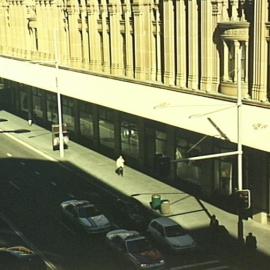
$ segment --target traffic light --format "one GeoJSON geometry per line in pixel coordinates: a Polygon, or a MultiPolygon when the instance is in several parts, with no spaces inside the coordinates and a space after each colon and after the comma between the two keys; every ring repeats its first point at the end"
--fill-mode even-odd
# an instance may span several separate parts
{"type": "Polygon", "coordinates": [[[250,190],[248,189],[243,189],[245,190],[241,190],[237,191],[238,199],[238,208],[241,210],[246,209],[250,209],[251,205],[251,201],[250,190]]]}

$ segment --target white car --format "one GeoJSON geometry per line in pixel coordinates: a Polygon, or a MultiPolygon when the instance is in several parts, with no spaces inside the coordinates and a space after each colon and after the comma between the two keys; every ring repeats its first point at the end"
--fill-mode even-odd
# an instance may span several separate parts
{"type": "Polygon", "coordinates": [[[85,200],[69,200],[61,203],[60,205],[64,219],[83,231],[90,234],[100,233],[104,232],[108,232],[112,227],[110,222],[107,217],[98,210],[95,205],[85,200]]]}
{"type": "Polygon", "coordinates": [[[175,252],[182,251],[189,249],[192,249],[197,247],[197,245],[194,239],[177,223],[171,219],[166,217],[158,217],[160,218],[153,219],[149,224],[147,229],[151,237],[157,242],[161,245],[170,249],[170,250],[175,252]]]}

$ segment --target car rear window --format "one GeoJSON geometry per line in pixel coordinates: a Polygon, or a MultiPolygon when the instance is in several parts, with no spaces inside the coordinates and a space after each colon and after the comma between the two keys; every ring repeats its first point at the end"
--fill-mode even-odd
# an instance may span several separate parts
{"type": "Polygon", "coordinates": [[[179,236],[186,234],[184,230],[184,229],[177,225],[173,225],[171,226],[165,227],[165,232],[166,236],[170,237],[179,236]]]}
{"type": "Polygon", "coordinates": [[[80,217],[84,218],[94,216],[100,215],[101,214],[99,210],[92,206],[84,206],[86,207],[82,207],[78,209],[79,215],[80,217]]]}

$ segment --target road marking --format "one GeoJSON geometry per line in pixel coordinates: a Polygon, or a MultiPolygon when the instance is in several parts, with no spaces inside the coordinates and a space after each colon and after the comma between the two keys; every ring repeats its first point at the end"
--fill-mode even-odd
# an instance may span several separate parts
{"type": "Polygon", "coordinates": [[[217,270],[230,269],[230,267],[225,265],[226,266],[219,266],[212,268],[207,268],[207,270],[217,270]]]}
{"type": "Polygon", "coordinates": [[[70,197],[72,198],[76,198],[74,197],[76,196],[70,193],[66,195],[70,197]]]}
{"type": "Polygon", "coordinates": [[[33,172],[37,175],[40,175],[40,172],[39,171],[35,171],[33,172]]]}
{"type": "Polygon", "coordinates": [[[25,162],[21,161],[20,160],[20,164],[23,166],[25,166],[25,162]]]}
{"type": "Polygon", "coordinates": [[[12,157],[12,154],[7,152],[6,154],[8,157],[12,157]]]}
{"type": "Polygon", "coordinates": [[[57,184],[53,181],[49,182],[52,184],[50,185],[57,186],[57,184]]]}
{"type": "Polygon", "coordinates": [[[49,268],[49,269],[53,270],[57,270],[57,269],[54,265],[54,264],[49,261],[41,251],[37,248],[29,241],[26,238],[13,224],[4,214],[0,212],[0,218],[6,222],[10,228],[14,231],[16,235],[20,237],[26,245],[36,253],[45,263],[49,268]]]}
{"type": "MultiPolygon", "coordinates": [[[[218,260],[211,260],[213,261],[208,261],[197,263],[191,264],[180,266],[178,266],[170,268],[170,270],[178,270],[192,268],[198,266],[202,266],[212,264],[220,263],[220,261],[218,260]]],[[[213,270],[214,269],[216,268],[211,268],[213,270]]],[[[207,269],[211,269],[209,268],[207,268],[207,269]]],[[[223,265],[222,267],[224,267],[223,265]]]]}
{"type": "Polygon", "coordinates": [[[9,184],[12,186],[16,189],[20,191],[21,190],[19,186],[16,185],[13,181],[9,181],[9,184]]]}

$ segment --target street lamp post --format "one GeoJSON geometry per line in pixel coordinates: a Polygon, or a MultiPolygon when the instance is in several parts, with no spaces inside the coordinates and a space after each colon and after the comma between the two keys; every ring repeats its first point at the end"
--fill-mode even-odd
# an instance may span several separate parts
{"type": "Polygon", "coordinates": [[[62,119],[61,99],[61,97],[59,85],[59,63],[57,38],[57,33],[55,29],[54,35],[54,39],[55,55],[55,82],[57,94],[58,117],[59,131],[59,144],[60,158],[64,158],[64,143],[62,119]]]}

